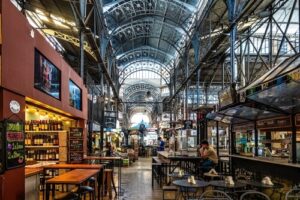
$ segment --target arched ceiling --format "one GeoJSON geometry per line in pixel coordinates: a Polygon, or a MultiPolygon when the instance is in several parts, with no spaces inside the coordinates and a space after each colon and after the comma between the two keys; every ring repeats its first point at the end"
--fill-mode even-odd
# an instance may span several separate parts
{"type": "MultiPolygon", "coordinates": [[[[160,91],[157,84],[145,84],[139,82],[144,81],[142,77],[133,82],[126,81],[130,75],[139,72],[151,72],[159,75],[164,85],[170,84],[170,78],[189,45],[193,34],[194,34],[195,23],[202,13],[200,10],[204,8],[209,1],[207,0],[200,1],[196,0],[102,0],[103,10],[103,14],[107,28],[108,37],[113,48],[113,56],[115,57],[116,63],[119,69],[119,83],[127,85],[124,88],[123,101],[137,102],[144,102],[146,93],[150,90],[155,101],[161,101],[160,96],[160,91]]],[[[134,105],[136,106],[145,107],[142,103],[134,105]]]]}
{"type": "Polygon", "coordinates": [[[151,95],[154,100],[151,101],[158,101],[160,98],[159,89],[150,84],[144,83],[136,83],[138,84],[134,84],[124,89],[124,98],[128,101],[134,101],[134,100],[138,102],[137,100],[145,101],[147,93],[147,92],[151,92],[149,94],[151,95]]]}

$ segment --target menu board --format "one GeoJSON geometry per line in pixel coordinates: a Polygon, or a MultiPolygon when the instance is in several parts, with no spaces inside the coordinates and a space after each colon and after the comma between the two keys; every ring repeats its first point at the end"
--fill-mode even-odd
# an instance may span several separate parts
{"type": "Polygon", "coordinates": [[[68,157],[69,163],[82,163],[83,159],[83,129],[81,128],[70,128],[69,137],[69,155],[68,157]]]}
{"type": "Polygon", "coordinates": [[[83,159],[83,153],[77,152],[70,152],[69,159],[69,163],[73,163],[71,164],[78,163],[82,163],[83,159]]]}
{"type": "Polygon", "coordinates": [[[5,134],[6,138],[6,164],[6,169],[10,169],[20,167],[25,165],[25,155],[24,134],[24,127],[23,123],[19,122],[6,122],[6,130],[5,134]]]}
{"type": "Polygon", "coordinates": [[[4,147],[4,134],[3,123],[1,123],[0,126],[0,174],[2,174],[5,170],[5,166],[4,151],[5,150],[4,147]]]}
{"type": "Polygon", "coordinates": [[[83,129],[81,128],[70,128],[70,138],[77,138],[82,139],[83,137],[83,129]]]}
{"type": "Polygon", "coordinates": [[[70,143],[69,147],[71,151],[81,151],[83,148],[83,140],[78,140],[70,139],[69,143],[70,141],[70,143]]]}

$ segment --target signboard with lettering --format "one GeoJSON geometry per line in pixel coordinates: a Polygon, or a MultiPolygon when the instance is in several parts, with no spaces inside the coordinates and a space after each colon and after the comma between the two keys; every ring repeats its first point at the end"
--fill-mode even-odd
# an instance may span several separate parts
{"type": "Polygon", "coordinates": [[[117,112],[115,111],[105,111],[104,116],[104,127],[107,128],[115,129],[116,127],[117,116],[117,112]]]}
{"type": "Polygon", "coordinates": [[[25,165],[25,155],[24,134],[24,126],[22,122],[6,122],[5,125],[6,129],[5,134],[6,140],[5,144],[6,150],[6,169],[10,169],[20,167],[25,165]]]}
{"type": "Polygon", "coordinates": [[[83,129],[81,128],[70,128],[69,137],[69,155],[68,157],[69,163],[82,163],[83,159],[83,129]]]}
{"type": "Polygon", "coordinates": [[[290,127],[291,125],[291,121],[290,117],[285,117],[281,118],[277,118],[261,120],[257,121],[257,128],[264,129],[275,128],[279,128],[290,127]]]}
{"type": "Polygon", "coordinates": [[[193,121],[191,120],[185,120],[184,123],[184,128],[182,129],[192,129],[193,127],[193,121]]]}

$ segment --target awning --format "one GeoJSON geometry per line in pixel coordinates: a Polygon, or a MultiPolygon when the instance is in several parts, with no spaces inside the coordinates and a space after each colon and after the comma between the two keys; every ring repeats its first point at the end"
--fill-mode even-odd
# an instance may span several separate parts
{"type": "Polygon", "coordinates": [[[246,98],[262,104],[271,106],[290,114],[300,113],[300,91],[299,93],[300,85],[300,53],[285,60],[279,65],[271,70],[263,76],[251,84],[242,91],[246,94],[246,98]]]}

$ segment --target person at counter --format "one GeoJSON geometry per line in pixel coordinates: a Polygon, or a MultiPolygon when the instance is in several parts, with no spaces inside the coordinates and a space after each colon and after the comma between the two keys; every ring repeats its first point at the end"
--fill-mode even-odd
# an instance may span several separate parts
{"type": "Polygon", "coordinates": [[[106,156],[109,157],[113,156],[113,148],[110,142],[107,142],[106,147],[106,156]]]}
{"type": "Polygon", "coordinates": [[[159,138],[158,136],[158,147],[157,151],[164,151],[165,143],[160,136],[159,138]]]}
{"type": "Polygon", "coordinates": [[[201,147],[199,151],[200,151],[200,156],[203,160],[201,167],[202,171],[205,172],[209,171],[211,169],[216,165],[218,164],[218,157],[216,152],[213,147],[209,145],[208,141],[204,140],[201,143],[201,147]]]}

